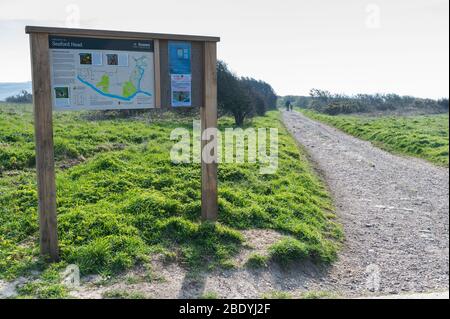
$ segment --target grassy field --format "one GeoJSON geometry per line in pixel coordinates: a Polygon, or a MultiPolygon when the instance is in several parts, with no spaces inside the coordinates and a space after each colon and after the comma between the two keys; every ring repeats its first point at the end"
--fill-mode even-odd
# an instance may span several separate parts
{"type": "MultiPolygon", "coordinates": [[[[172,164],[168,154],[174,142],[170,140],[170,131],[176,127],[192,128],[192,119],[168,113],[157,120],[150,120],[147,116],[131,119],[97,119],[88,113],[56,113],[54,118],[55,154],[57,161],[57,186],[58,228],[62,261],[49,267],[38,258],[38,236],[37,195],[35,182],[33,128],[32,115],[30,106],[0,104],[0,279],[9,280],[21,275],[36,276],[39,280],[26,285],[19,291],[22,296],[48,298],[66,296],[68,291],[59,283],[59,270],[69,263],[76,263],[83,274],[98,274],[112,276],[140,264],[147,264],[150,256],[157,253],[190,269],[203,270],[219,267],[234,267],[232,259],[245,244],[241,230],[253,228],[273,229],[285,234],[285,238],[271,247],[269,257],[276,262],[285,263],[306,258],[325,263],[334,261],[342,235],[341,227],[335,223],[331,200],[324,187],[312,171],[304,155],[281,124],[278,112],[274,111],[253,120],[253,127],[279,127],[279,168],[274,175],[259,175],[259,164],[219,164],[219,223],[200,223],[200,168],[198,164],[172,164]]],[[[220,128],[233,126],[230,118],[220,119],[220,128]]]]}
{"type": "Polygon", "coordinates": [[[300,110],[309,117],[331,125],[359,138],[373,142],[376,145],[389,151],[425,159],[436,164],[445,166],[449,165],[449,114],[437,115],[393,117],[371,117],[339,115],[340,116],[332,116],[310,111],[300,110]]]}

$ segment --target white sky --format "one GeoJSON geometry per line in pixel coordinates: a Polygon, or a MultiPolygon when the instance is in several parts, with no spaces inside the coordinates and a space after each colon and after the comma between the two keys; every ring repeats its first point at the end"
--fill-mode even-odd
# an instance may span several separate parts
{"type": "Polygon", "coordinates": [[[80,28],[91,28],[150,32],[212,35],[221,37],[218,53],[220,59],[225,60],[236,73],[265,80],[273,86],[278,94],[307,94],[311,88],[327,89],[337,93],[395,93],[434,98],[449,97],[449,0],[443,0],[215,0],[143,0],[108,1],[98,0],[0,0],[0,82],[17,82],[31,80],[28,38],[24,31],[25,25],[66,26],[78,23],[80,28]],[[80,18],[77,23],[76,9],[80,18]]]}

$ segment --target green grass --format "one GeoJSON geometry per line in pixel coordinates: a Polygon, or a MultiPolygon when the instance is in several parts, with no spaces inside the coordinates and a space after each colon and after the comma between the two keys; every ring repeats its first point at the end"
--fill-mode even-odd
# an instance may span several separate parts
{"type": "MultiPolygon", "coordinates": [[[[303,260],[310,256],[314,254],[309,251],[308,245],[301,241],[294,238],[284,238],[277,243],[273,245],[269,248],[270,255],[270,259],[279,262],[282,266],[287,266],[291,263],[299,260],[303,260]]],[[[323,256],[313,256],[316,257],[322,257],[322,260],[328,260],[333,257],[327,254],[323,256]]]]}
{"type": "Polygon", "coordinates": [[[31,276],[36,280],[31,280],[27,282],[22,285],[18,285],[17,290],[18,295],[17,296],[18,299],[28,299],[32,298],[45,299],[56,299],[67,298],[69,294],[69,290],[65,285],[61,284],[61,272],[66,265],[63,261],[62,263],[59,263],[51,265],[40,274],[39,278],[36,278],[36,276],[31,276]]]}
{"type": "Polygon", "coordinates": [[[263,299],[293,299],[293,297],[291,293],[284,291],[273,291],[265,293],[260,297],[263,299]]]}
{"type": "Polygon", "coordinates": [[[139,292],[131,292],[122,290],[118,290],[117,289],[113,290],[107,291],[102,294],[102,297],[106,299],[149,299],[143,293],[139,292]]]}
{"type": "Polygon", "coordinates": [[[338,299],[339,297],[340,296],[335,293],[327,291],[309,291],[303,292],[300,294],[292,295],[292,293],[285,291],[279,291],[275,290],[263,294],[261,297],[263,299],[292,299],[296,298],[301,299],[338,299]]]}
{"type": "Polygon", "coordinates": [[[300,299],[338,299],[339,297],[340,296],[335,293],[327,291],[308,291],[306,292],[305,292],[300,295],[300,299]]]}
{"type": "MultiPolygon", "coordinates": [[[[243,248],[244,240],[240,230],[254,228],[273,229],[295,238],[308,252],[295,258],[315,257],[319,262],[328,262],[334,259],[342,236],[341,228],[334,220],[333,208],[329,196],[321,182],[314,174],[303,153],[280,123],[278,112],[273,111],[266,116],[254,119],[252,125],[256,127],[279,127],[279,168],[274,175],[259,175],[259,164],[219,164],[219,223],[200,223],[200,164],[174,164],[170,161],[169,152],[174,142],[170,140],[170,131],[176,127],[192,128],[192,119],[169,114],[151,122],[145,117],[133,119],[95,119],[87,113],[55,113],[54,124],[55,129],[56,157],[59,163],[68,163],[81,156],[86,159],[69,168],[57,170],[58,231],[62,262],[78,264],[82,274],[97,273],[106,276],[117,274],[138,264],[145,264],[153,252],[169,256],[169,262],[177,262],[190,269],[208,269],[233,265],[231,259],[243,248]]],[[[45,270],[47,266],[38,258],[38,236],[37,193],[35,184],[33,126],[30,106],[0,105],[0,161],[2,168],[0,175],[0,278],[11,279],[34,269],[45,270]]],[[[220,119],[220,128],[232,126],[232,119],[220,119]]]]}
{"type": "Polygon", "coordinates": [[[220,299],[220,297],[218,293],[211,291],[206,291],[208,292],[204,292],[199,298],[200,299],[220,299]]]}
{"type": "Polygon", "coordinates": [[[392,152],[418,157],[439,165],[445,166],[449,166],[449,115],[403,116],[370,117],[341,115],[335,116],[326,115],[311,111],[301,110],[306,115],[312,118],[334,126],[356,137],[373,142],[375,145],[392,152]]]}
{"type": "Polygon", "coordinates": [[[257,253],[252,253],[248,258],[246,262],[246,267],[253,269],[257,269],[266,267],[268,259],[267,256],[264,256],[257,253]]]}

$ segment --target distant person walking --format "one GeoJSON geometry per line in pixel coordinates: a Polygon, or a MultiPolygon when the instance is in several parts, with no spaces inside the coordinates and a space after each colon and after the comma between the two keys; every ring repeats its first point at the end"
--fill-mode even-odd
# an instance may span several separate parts
{"type": "Polygon", "coordinates": [[[292,106],[290,101],[289,100],[285,102],[285,106],[287,110],[288,111],[292,110],[292,106]]]}

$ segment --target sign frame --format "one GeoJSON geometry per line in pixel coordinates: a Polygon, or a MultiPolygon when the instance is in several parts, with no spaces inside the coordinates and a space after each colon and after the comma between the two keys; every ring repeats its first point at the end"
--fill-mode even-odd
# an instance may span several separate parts
{"type": "MultiPolygon", "coordinates": [[[[49,36],[57,36],[117,39],[144,40],[152,40],[154,45],[154,108],[161,108],[161,78],[166,75],[161,73],[160,41],[180,41],[201,44],[202,48],[202,75],[203,89],[202,103],[200,110],[202,138],[201,143],[202,151],[206,144],[217,146],[217,135],[211,134],[205,137],[203,133],[208,129],[217,129],[217,42],[221,41],[219,37],[188,35],[99,30],[26,26],[25,33],[29,35],[32,72],[32,83],[36,152],[36,172],[37,176],[40,241],[40,253],[52,261],[59,261],[59,250],[57,228],[57,214],[54,149],[53,136],[53,110],[49,48],[49,36]]],[[[202,155],[201,166],[201,220],[216,221],[218,216],[217,165],[217,154],[213,154],[213,160],[206,163],[202,155]]]]}

